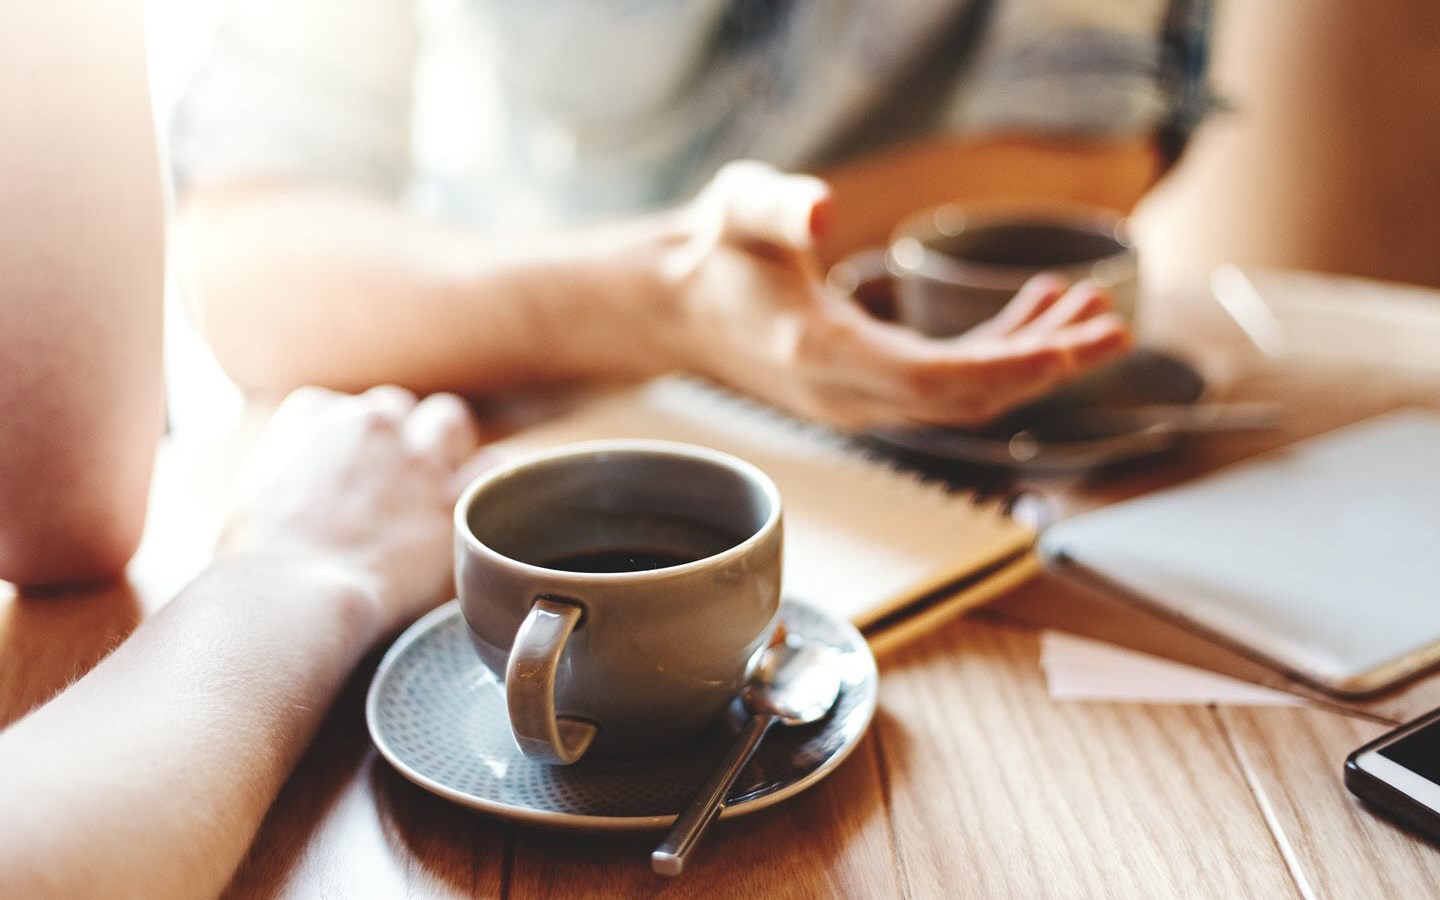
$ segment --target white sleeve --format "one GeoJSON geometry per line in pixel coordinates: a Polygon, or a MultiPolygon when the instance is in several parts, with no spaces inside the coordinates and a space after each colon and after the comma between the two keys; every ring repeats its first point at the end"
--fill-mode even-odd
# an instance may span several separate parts
{"type": "Polygon", "coordinates": [[[355,184],[396,195],[409,177],[413,69],[417,52],[416,0],[231,0],[210,50],[180,100],[171,127],[171,160],[178,181],[183,184],[257,177],[321,179],[355,184]]]}

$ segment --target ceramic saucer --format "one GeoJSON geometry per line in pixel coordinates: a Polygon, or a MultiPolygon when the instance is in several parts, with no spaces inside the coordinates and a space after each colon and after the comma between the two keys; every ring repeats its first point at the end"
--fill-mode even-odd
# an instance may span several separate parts
{"type": "MultiPolygon", "coordinates": [[[[451,601],[413,624],[384,655],[367,695],[366,714],[370,734],[381,754],[406,778],[439,796],[491,814],[528,823],[568,828],[617,830],[666,828],[696,793],[737,732],[743,716],[739,704],[696,745],[664,756],[628,762],[585,760],[571,766],[552,766],[527,759],[520,753],[509,732],[502,686],[478,658],[467,636],[458,601],[451,601]]],[[[839,650],[843,689],[829,717],[813,726],[773,730],[738,780],[721,815],[727,817],[756,811],[785,799],[818,782],[842,762],[859,743],[876,709],[878,679],[873,654],[852,625],[811,606],[786,600],[780,614],[789,632],[826,642],[839,650]]]]}
{"type": "Polygon", "coordinates": [[[1183,407],[1200,401],[1206,386],[1203,378],[1189,362],[1158,350],[1142,349],[1038,401],[1013,411],[992,425],[981,429],[958,429],[935,427],[903,427],[876,429],[865,436],[883,447],[942,461],[984,465],[1017,470],[1048,472],[1077,472],[1150,456],[1169,450],[1180,436],[1173,430],[1147,425],[1141,416],[1130,421],[1124,412],[1153,405],[1183,407]]]}

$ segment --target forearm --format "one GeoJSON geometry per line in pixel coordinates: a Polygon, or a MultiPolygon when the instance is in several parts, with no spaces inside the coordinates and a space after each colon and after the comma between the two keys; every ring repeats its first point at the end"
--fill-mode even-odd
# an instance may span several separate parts
{"type": "Polygon", "coordinates": [[[940,137],[910,144],[837,166],[820,174],[832,184],[836,215],[819,248],[822,258],[829,263],[859,249],[884,245],[898,221],[919,210],[949,202],[1027,199],[1085,203],[1128,212],[1162,175],[1161,159],[1153,141],[1146,137],[1067,140],[1026,135],[976,137],[940,137]]]}
{"type": "Polygon", "coordinates": [[[678,359],[674,300],[658,283],[658,258],[681,239],[672,216],[658,216],[562,234],[521,237],[492,236],[431,222],[358,192],[303,186],[192,188],[180,209],[181,257],[191,301],[219,358],[233,378],[251,390],[283,390],[306,382],[350,390],[388,381],[423,392],[450,390],[476,395],[536,381],[648,375],[672,368],[678,359]]]}
{"type": "Polygon", "coordinates": [[[218,895],[241,859],[265,813],[355,662],[377,636],[379,618],[370,596],[343,575],[302,560],[236,557],[212,567],[96,668],[54,700],[0,735],[0,896],[193,898],[218,895]]]}
{"type": "Polygon", "coordinates": [[[118,574],[139,541],[155,444],[164,420],[161,349],[164,239],[160,172],[148,99],[140,0],[38,3],[0,2],[0,229],[0,417],[5,422],[0,451],[0,579],[36,584],[97,579],[118,574]]]}

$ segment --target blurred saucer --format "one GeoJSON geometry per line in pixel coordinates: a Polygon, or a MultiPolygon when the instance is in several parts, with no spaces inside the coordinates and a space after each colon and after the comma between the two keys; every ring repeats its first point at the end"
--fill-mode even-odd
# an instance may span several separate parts
{"type": "MultiPolygon", "coordinates": [[[[393,645],[381,662],[367,695],[366,714],[370,734],[379,751],[403,776],[432,793],[481,811],[530,824],[596,830],[658,829],[668,827],[699,789],[730,744],[742,720],[739,703],[696,744],[668,755],[633,761],[584,760],[571,766],[552,766],[523,757],[510,735],[503,688],[471,647],[457,601],[451,601],[413,624],[393,645]]],[[[809,605],[786,600],[779,611],[788,631],[830,644],[841,652],[842,694],[828,717],[816,725],[775,731],[761,746],[732,790],[721,817],[736,816],[762,809],[796,794],[826,777],[858,744],[875,715],[878,679],[874,657],[861,635],[850,624],[809,605]]]]}
{"type": "Polygon", "coordinates": [[[1194,367],[1181,358],[1154,349],[1139,349],[1122,359],[1011,413],[985,428],[899,427],[872,430],[865,436],[883,446],[940,460],[1040,472],[1076,472],[1138,459],[1168,451],[1178,439],[1182,429],[1167,427],[1163,420],[1145,413],[1162,407],[1175,411],[1198,402],[1206,390],[1204,379],[1194,367]]]}

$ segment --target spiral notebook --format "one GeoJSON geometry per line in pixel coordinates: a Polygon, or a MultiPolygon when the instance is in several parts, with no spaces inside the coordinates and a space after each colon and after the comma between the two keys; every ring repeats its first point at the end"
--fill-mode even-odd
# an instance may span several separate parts
{"type": "Polygon", "coordinates": [[[998,595],[1036,572],[1033,531],[1005,515],[999,507],[896,468],[832,432],[806,424],[712,386],[688,378],[668,377],[594,399],[567,415],[521,432],[496,445],[507,450],[532,450],[583,440],[630,438],[675,440],[709,447],[746,459],[770,475],[781,491],[785,517],[784,590],[786,596],[816,605],[853,621],[879,652],[927,631],[964,610],[998,595]]]}

